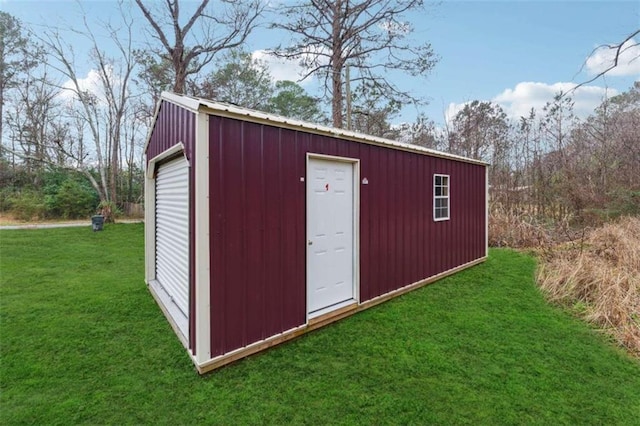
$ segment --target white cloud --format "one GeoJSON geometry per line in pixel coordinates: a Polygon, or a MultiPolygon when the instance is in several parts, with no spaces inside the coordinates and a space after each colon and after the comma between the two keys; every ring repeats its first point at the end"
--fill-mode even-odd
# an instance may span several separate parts
{"type": "MultiPolygon", "coordinates": [[[[520,82],[513,88],[509,88],[492,98],[491,101],[501,106],[510,118],[517,119],[522,116],[527,116],[533,107],[539,114],[547,102],[552,101],[555,95],[561,91],[566,93],[576,87],[576,83],[562,82],[551,84],[536,82],[520,82]]],[[[574,112],[577,117],[583,118],[593,113],[594,109],[601,104],[604,98],[615,96],[619,92],[613,89],[596,86],[582,86],[574,90],[570,95],[574,102],[574,112]]],[[[445,116],[448,122],[463,108],[466,103],[449,103],[445,116]]]]}
{"type": "Polygon", "coordinates": [[[445,120],[448,122],[452,121],[456,114],[462,110],[466,104],[471,103],[469,102],[465,102],[463,103],[450,103],[447,107],[444,113],[445,117],[445,120]]]}
{"type": "MultiPolygon", "coordinates": [[[[606,73],[610,76],[640,76],[640,42],[631,39],[622,45],[618,58],[618,65],[606,73]]],[[[586,61],[586,69],[590,74],[595,75],[605,71],[614,64],[617,49],[606,46],[601,46],[596,48],[586,61]]]]}
{"type": "MultiPolygon", "coordinates": [[[[528,115],[532,107],[540,112],[547,102],[552,101],[554,96],[561,91],[565,93],[575,88],[577,84],[568,82],[561,82],[550,84],[535,82],[523,82],[518,84],[512,89],[506,89],[491,100],[503,107],[508,115],[515,118],[528,115]]],[[[601,104],[604,98],[616,95],[618,92],[614,89],[605,88],[596,86],[582,86],[574,90],[570,95],[574,102],[574,113],[579,117],[585,117],[593,112],[596,107],[601,104]]]]}
{"type": "MultiPolygon", "coordinates": [[[[77,78],[79,90],[84,92],[88,92],[94,95],[99,102],[106,103],[106,100],[103,89],[103,84],[98,70],[92,69],[88,71],[87,76],[77,78]]],[[[68,79],[62,86],[63,90],[59,93],[61,98],[70,102],[78,98],[77,94],[78,90],[72,80],[68,79]]],[[[114,75],[113,69],[107,69],[111,83],[115,86],[120,82],[114,75]]]]}
{"type": "Polygon", "coordinates": [[[310,75],[300,82],[299,80],[304,77],[308,72],[304,65],[314,66],[318,64],[323,65],[327,65],[329,61],[326,48],[319,48],[319,49],[299,55],[297,59],[286,59],[277,57],[267,50],[257,50],[252,53],[253,58],[266,64],[270,71],[274,80],[289,80],[297,82],[303,86],[310,84],[314,80],[310,75]]]}
{"type": "MultiPolygon", "coordinates": [[[[286,80],[294,81],[296,82],[304,76],[304,68],[300,66],[297,60],[280,58],[276,57],[266,50],[257,50],[252,53],[253,60],[258,60],[266,64],[272,76],[275,81],[286,80]]],[[[311,80],[307,78],[299,83],[303,85],[311,80]]]]}
{"type": "MultiPolygon", "coordinates": [[[[78,99],[78,91],[83,92],[87,92],[93,95],[98,105],[106,106],[108,103],[105,86],[101,78],[101,72],[91,68],[87,73],[85,77],[77,77],[77,87],[71,79],[66,81],[61,85],[62,89],[58,96],[70,106],[78,99]]],[[[123,80],[120,74],[111,65],[106,65],[104,72],[115,95],[121,93],[123,80]]]]}

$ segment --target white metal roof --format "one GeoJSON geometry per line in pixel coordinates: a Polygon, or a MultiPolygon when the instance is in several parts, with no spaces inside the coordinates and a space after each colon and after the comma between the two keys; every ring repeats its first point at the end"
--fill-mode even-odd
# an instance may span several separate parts
{"type": "MultiPolygon", "coordinates": [[[[363,143],[388,147],[401,150],[415,152],[443,158],[487,166],[489,163],[482,161],[418,146],[346,130],[310,123],[240,107],[230,104],[169,92],[162,92],[161,99],[180,106],[195,113],[202,112],[266,124],[271,123],[279,127],[284,127],[306,131],[313,133],[331,136],[363,143]]],[[[158,113],[158,109],[156,109],[156,118],[158,113]]],[[[149,142],[151,130],[147,142],[149,142]]]]}

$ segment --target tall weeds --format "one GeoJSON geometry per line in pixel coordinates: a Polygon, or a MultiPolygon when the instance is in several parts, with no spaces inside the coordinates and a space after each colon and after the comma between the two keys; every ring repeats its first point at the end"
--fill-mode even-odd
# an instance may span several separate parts
{"type": "Polygon", "coordinates": [[[497,204],[493,204],[490,209],[489,224],[489,245],[493,247],[503,247],[520,248],[537,247],[548,244],[549,240],[549,236],[544,227],[539,224],[533,215],[522,213],[517,213],[511,210],[506,209],[497,204]]]}
{"type": "Polygon", "coordinates": [[[489,245],[493,247],[531,248],[545,252],[558,242],[570,241],[579,238],[572,229],[570,224],[572,219],[571,215],[566,214],[553,221],[545,220],[535,213],[521,209],[509,209],[498,203],[492,203],[489,215],[489,245]]]}
{"type": "Polygon", "coordinates": [[[626,217],[615,223],[607,224],[590,232],[579,244],[564,244],[556,247],[553,252],[542,257],[537,279],[540,286],[552,301],[578,308],[585,318],[611,333],[617,341],[635,355],[640,357],[640,217],[626,217]]]}

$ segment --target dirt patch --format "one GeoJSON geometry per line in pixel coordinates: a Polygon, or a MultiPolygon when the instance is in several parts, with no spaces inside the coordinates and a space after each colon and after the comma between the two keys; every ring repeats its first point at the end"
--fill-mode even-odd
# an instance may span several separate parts
{"type": "Polygon", "coordinates": [[[85,219],[73,220],[56,219],[44,220],[36,220],[24,221],[16,219],[13,215],[6,213],[0,213],[0,226],[11,225],[31,225],[54,224],[87,224],[91,222],[90,218],[85,219]]]}
{"type": "MultiPolygon", "coordinates": [[[[51,225],[52,226],[56,225],[65,226],[77,225],[80,226],[84,225],[91,226],[91,218],[72,220],[57,219],[22,221],[7,213],[0,213],[0,226],[37,227],[41,225],[47,226],[51,225]]],[[[142,222],[144,218],[136,217],[117,218],[116,223],[135,223],[142,222]]]]}

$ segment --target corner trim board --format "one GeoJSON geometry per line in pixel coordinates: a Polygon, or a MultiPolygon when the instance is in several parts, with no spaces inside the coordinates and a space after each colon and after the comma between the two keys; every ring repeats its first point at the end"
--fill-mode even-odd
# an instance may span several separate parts
{"type": "Polygon", "coordinates": [[[195,283],[194,292],[191,296],[195,298],[195,312],[190,313],[194,316],[195,336],[195,342],[192,342],[195,356],[200,363],[211,358],[210,315],[210,288],[211,272],[210,261],[209,182],[209,118],[208,114],[198,113],[196,117],[196,135],[194,163],[195,167],[194,185],[195,231],[195,254],[195,271],[193,271],[195,283]]]}

